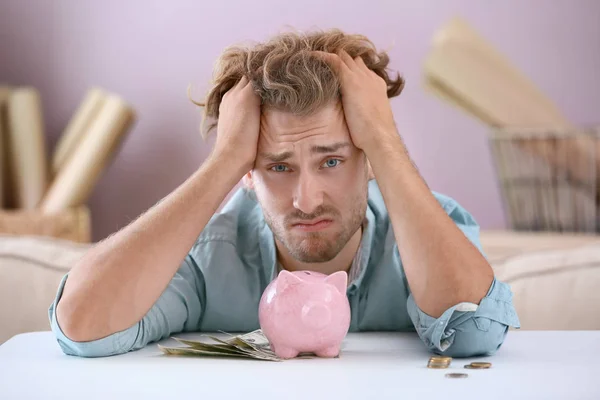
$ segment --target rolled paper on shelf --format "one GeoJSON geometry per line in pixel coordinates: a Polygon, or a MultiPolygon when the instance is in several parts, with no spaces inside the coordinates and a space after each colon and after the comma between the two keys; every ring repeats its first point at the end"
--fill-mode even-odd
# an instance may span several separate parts
{"type": "Polygon", "coordinates": [[[7,206],[7,191],[6,189],[8,184],[7,173],[7,169],[8,159],[7,161],[8,152],[5,148],[7,139],[7,102],[11,91],[9,86],[0,86],[0,208],[3,208],[7,206]]]}
{"type": "Polygon", "coordinates": [[[37,207],[43,197],[48,185],[48,166],[40,96],[36,89],[29,87],[21,87],[11,92],[8,102],[8,134],[7,149],[9,154],[10,188],[10,196],[14,202],[15,208],[24,209],[33,209],[37,207]]]}
{"type": "Polygon", "coordinates": [[[452,92],[450,88],[446,87],[443,83],[427,75],[423,82],[423,87],[426,92],[434,95],[452,105],[460,109],[467,114],[470,114],[485,123],[491,126],[496,126],[496,121],[491,116],[487,115],[481,110],[477,108],[471,103],[452,92]]]}
{"type": "Polygon", "coordinates": [[[460,97],[460,102],[469,104],[471,108],[489,117],[495,126],[504,126],[530,128],[567,128],[572,127],[568,120],[561,114],[556,105],[535,86],[533,82],[515,68],[504,55],[499,52],[464,21],[459,18],[454,18],[434,35],[432,49],[425,62],[424,68],[426,81],[431,80],[434,86],[442,88],[451,97],[460,97]]]}
{"type": "Polygon", "coordinates": [[[67,125],[54,151],[52,161],[52,176],[55,177],[60,169],[65,165],[67,159],[73,154],[85,135],[89,130],[94,120],[99,113],[106,97],[106,93],[100,88],[92,87],[88,92],[67,125]]]}
{"type": "Polygon", "coordinates": [[[589,165],[596,163],[596,168],[600,177],[600,156],[594,160],[594,152],[586,141],[574,140],[566,140],[558,142],[551,146],[540,145],[540,138],[552,138],[545,133],[550,132],[565,133],[576,129],[549,99],[528,78],[517,70],[507,59],[465,22],[456,17],[435,33],[431,49],[424,64],[424,85],[426,90],[492,127],[496,134],[502,134],[498,128],[514,130],[524,129],[528,132],[518,142],[520,148],[537,157],[545,159],[551,165],[569,173],[571,177],[583,182],[588,181],[590,176],[589,165]],[[575,158],[582,162],[571,162],[575,158]]]}
{"type": "Polygon", "coordinates": [[[42,202],[41,207],[42,211],[48,213],[58,212],[67,208],[79,206],[85,204],[88,200],[96,183],[116,152],[121,142],[131,127],[135,119],[135,114],[132,108],[121,98],[113,94],[108,94],[101,109],[75,151],[68,159],[57,175],[42,202]]]}
{"type": "MultiPolygon", "coordinates": [[[[492,104],[492,115],[496,116],[497,122],[531,128],[543,127],[548,128],[571,127],[570,123],[553,102],[526,76],[513,65],[506,56],[502,54],[489,42],[480,35],[465,21],[459,18],[454,18],[445,26],[437,32],[433,39],[434,47],[448,49],[462,54],[452,58],[458,62],[470,57],[473,62],[469,65],[474,67],[474,70],[462,71],[468,74],[475,74],[474,78],[485,77],[486,70],[502,80],[491,82],[476,78],[474,84],[479,84],[485,92],[491,89],[496,94],[507,94],[496,99],[488,99],[492,104]],[[499,105],[495,102],[503,100],[513,100],[509,95],[511,91],[523,96],[515,99],[516,103],[503,104],[503,108],[495,109],[499,105]],[[526,110],[515,109],[521,100],[526,110]],[[483,67],[483,71],[477,69],[483,67]],[[505,83],[510,86],[504,87],[505,83]]],[[[483,106],[486,99],[479,97],[478,102],[483,106]]]]}

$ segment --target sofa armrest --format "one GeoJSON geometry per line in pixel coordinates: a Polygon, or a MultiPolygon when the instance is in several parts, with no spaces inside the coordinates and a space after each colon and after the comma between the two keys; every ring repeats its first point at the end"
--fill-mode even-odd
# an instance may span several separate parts
{"type": "Polygon", "coordinates": [[[600,237],[595,235],[497,231],[495,232],[482,232],[482,245],[498,279],[510,285],[514,295],[513,301],[521,323],[521,329],[542,330],[600,330],[600,243],[600,237]]]}
{"type": "Polygon", "coordinates": [[[537,251],[558,250],[565,250],[596,243],[600,245],[600,235],[577,233],[532,232],[501,230],[482,230],[480,236],[483,249],[490,262],[493,263],[499,262],[520,254],[526,254],[537,251]]]}
{"type": "Polygon", "coordinates": [[[0,344],[17,334],[25,332],[49,330],[48,313],[48,308],[54,299],[61,279],[92,245],[90,244],[81,244],[55,238],[38,236],[20,236],[0,234],[0,322],[0,344]]]}

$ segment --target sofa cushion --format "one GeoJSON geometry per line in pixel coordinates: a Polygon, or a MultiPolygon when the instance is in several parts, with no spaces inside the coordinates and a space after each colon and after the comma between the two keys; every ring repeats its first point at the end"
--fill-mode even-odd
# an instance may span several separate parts
{"type": "Polygon", "coordinates": [[[17,334],[24,332],[49,330],[48,313],[48,308],[56,296],[56,291],[61,279],[64,275],[85,252],[92,245],[88,244],[80,244],[65,240],[38,236],[16,236],[1,234],[0,242],[0,344],[17,334]]]}

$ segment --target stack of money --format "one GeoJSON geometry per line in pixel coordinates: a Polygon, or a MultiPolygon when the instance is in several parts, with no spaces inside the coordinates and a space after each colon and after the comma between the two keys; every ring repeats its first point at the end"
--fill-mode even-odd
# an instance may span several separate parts
{"type": "Polygon", "coordinates": [[[427,367],[429,368],[438,369],[444,369],[449,367],[451,363],[452,359],[452,357],[439,356],[433,356],[429,359],[427,367]]]}
{"type": "Polygon", "coordinates": [[[169,347],[158,344],[158,348],[165,354],[170,355],[205,356],[240,357],[271,361],[283,361],[271,349],[268,341],[260,329],[243,335],[236,336],[223,332],[230,337],[222,339],[209,335],[203,335],[213,341],[213,343],[198,341],[188,340],[172,337],[177,341],[186,347],[169,347]]]}

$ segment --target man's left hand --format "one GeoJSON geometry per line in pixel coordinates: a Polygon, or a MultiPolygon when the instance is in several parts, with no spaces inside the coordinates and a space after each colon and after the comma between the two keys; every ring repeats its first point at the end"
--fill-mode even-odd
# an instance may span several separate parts
{"type": "Polygon", "coordinates": [[[384,140],[397,139],[398,135],[387,95],[387,86],[385,80],[368,68],[360,56],[353,59],[348,53],[343,50],[338,54],[316,51],[316,55],[320,56],[334,71],[340,81],[342,105],[352,140],[357,147],[368,153],[372,146],[384,140]]]}
{"type": "Polygon", "coordinates": [[[413,164],[396,129],[388,98],[385,81],[368,68],[360,57],[353,59],[344,51],[339,54],[321,53],[341,81],[341,95],[344,112],[352,140],[356,146],[363,150],[370,162],[389,215],[411,293],[419,309],[431,317],[438,318],[452,306],[464,302],[479,304],[490,288],[494,278],[493,270],[482,254],[459,228],[440,205],[413,164]]]}

